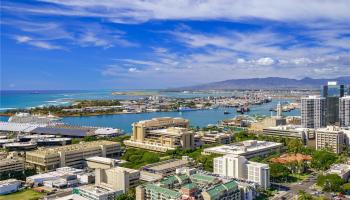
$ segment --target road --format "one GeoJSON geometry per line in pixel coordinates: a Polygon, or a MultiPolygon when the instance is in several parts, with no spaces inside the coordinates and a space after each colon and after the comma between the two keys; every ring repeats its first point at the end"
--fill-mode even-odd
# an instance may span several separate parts
{"type": "MultiPolygon", "coordinates": [[[[315,183],[317,178],[317,174],[316,173],[312,173],[309,177],[304,180],[300,182],[294,183],[288,184],[290,183],[282,184],[274,184],[273,186],[279,190],[280,191],[279,194],[271,198],[271,200],[282,200],[280,199],[286,200],[290,200],[298,194],[300,190],[304,190],[305,192],[310,194],[316,191],[309,188],[315,183]]],[[[323,194],[330,198],[331,198],[330,194],[323,194]]]]}

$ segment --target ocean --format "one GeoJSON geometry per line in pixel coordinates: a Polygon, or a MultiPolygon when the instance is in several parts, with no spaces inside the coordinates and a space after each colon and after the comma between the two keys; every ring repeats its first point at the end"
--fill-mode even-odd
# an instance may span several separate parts
{"type": "MultiPolygon", "coordinates": [[[[93,116],[75,117],[66,117],[62,119],[63,122],[70,125],[75,125],[94,126],[119,128],[130,134],[131,130],[131,123],[139,121],[149,119],[156,117],[182,117],[190,120],[190,126],[196,126],[203,127],[209,124],[215,124],[221,120],[235,117],[237,114],[234,108],[227,109],[223,108],[219,108],[218,109],[178,112],[157,112],[149,113],[127,114],[93,116]],[[225,110],[229,111],[231,114],[224,115],[225,110]]],[[[112,95],[112,92],[117,90],[94,90],[92,91],[1,91],[0,102],[0,111],[2,110],[20,108],[27,108],[39,106],[58,105],[69,105],[73,100],[82,99],[134,99],[141,98],[141,96],[117,95],[112,95]]],[[[189,98],[196,97],[219,96],[231,96],[235,94],[231,92],[199,93],[167,92],[159,92],[155,90],[147,90],[147,92],[156,92],[160,95],[171,97],[176,97],[189,98]]],[[[281,100],[274,100],[269,103],[261,105],[255,105],[250,107],[251,111],[247,114],[252,115],[263,115],[267,116],[271,115],[270,108],[275,107],[279,101],[293,101],[286,99],[281,100]]],[[[300,111],[296,109],[290,112],[283,113],[286,115],[300,115],[300,111]]],[[[0,121],[7,121],[9,117],[0,117],[0,121]]]]}

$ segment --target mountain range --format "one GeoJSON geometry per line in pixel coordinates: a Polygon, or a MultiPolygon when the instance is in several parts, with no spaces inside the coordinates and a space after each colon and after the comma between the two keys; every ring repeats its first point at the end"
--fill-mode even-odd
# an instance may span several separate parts
{"type": "Polygon", "coordinates": [[[240,79],[234,79],[222,81],[203,84],[191,86],[176,88],[176,90],[219,90],[242,89],[319,89],[323,85],[327,84],[328,81],[337,81],[339,84],[350,85],[350,76],[344,76],[336,78],[328,79],[323,78],[317,79],[307,77],[299,80],[297,79],[286,78],[276,77],[258,78],[240,79]]]}

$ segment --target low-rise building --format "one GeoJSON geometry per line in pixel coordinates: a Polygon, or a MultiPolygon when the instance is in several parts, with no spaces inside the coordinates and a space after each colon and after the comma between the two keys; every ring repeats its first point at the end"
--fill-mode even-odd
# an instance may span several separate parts
{"type": "Polygon", "coordinates": [[[19,189],[21,185],[21,181],[14,179],[7,179],[9,180],[0,181],[0,195],[3,195],[12,193],[18,191],[18,189],[19,189]]]}
{"type": "Polygon", "coordinates": [[[188,129],[189,125],[189,121],[185,119],[181,118],[176,118],[165,117],[161,118],[154,118],[151,120],[146,120],[137,122],[132,124],[133,128],[133,132],[130,140],[123,141],[126,146],[147,149],[154,151],[166,152],[168,149],[172,150],[178,148],[189,149],[194,148],[194,133],[188,129]]]}
{"type": "Polygon", "coordinates": [[[240,155],[249,158],[257,156],[265,156],[277,151],[279,151],[283,148],[283,144],[281,143],[272,142],[266,141],[248,140],[246,141],[240,142],[232,144],[224,145],[213,147],[207,148],[203,150],[203,154],[207,155],[214,154],[226,155],[229,154],[240,155]]]}
{"type": "Polygon", "coordinates": [[[215,173],[225,177],[241,179],[246,180],[257,183],[261,188],[265,189],[269,188],[270,184],[270,178],[269,165],[255,162],[248,161],[245,157],[237,155],[231,155],[229,154],[224,156],[215,158],[213,162],[214,172],[215,173]]]}
{"type": "Polygon", "coordinates": [[[153,181],[162,179],[164,177],[174,174],[176,171],[176,169],[184,167],[191,166],[192,162],[184,158],[180,160],[178,159],[172,159],[163,161],[156,163],[150,164],[145,166],[140,169],[141,175],[140,174],[140,179],[146,181],[153,181]]]}
{"type": "MultiPolygon", "coordinates": [[[[241,191],[238,187],[237,181],[231,180],[221,179],[217,177],[211,175],[196,171],[192,174],[193,170],[187,170],[192,173],[179,174],[168,176],[162,179],[158,182],[153,183],[149,183],[136,187],[136,199],[139,200],[165,199],[174,200],[182,200],[184,199],[188,200],[201,199],[205,200],[220,199],[241,200],[241,191]]],[[[182,172],[185,170],[179,170],[182,172]]]]}
{"type": "Polygon", "coordinates": [[[336,174],[340,176],[345,182],[347,182],[350,176],[350,165],[346,164],[335,164],[330,167],[330,169],[325,173],[332,174],[336,174]]]}
{"type": "Polygon", "coordinates": [[[228,144],[231,142],[232,136],[231,134],[223,133],[224,132],[210,131],[201,131],[196,133],[196,137],[199,137],[200,141],[204,144],[216,144],[214,143],[223,144],[228,144]]]}
{"type": "Polygon", "coordinates": [[[12,171],[17,171],[19,172],[24,171],[24,160],[19,158],[4,158],[6,159],[2,159],[0,163],[0,173],[6,173],[12,171]]]}
{"type": "Polygon", "coordinates": [[[56,168],[68,166],[70,167],[81,168],[85,166],[85,159],[91,157],[95,156],[108,157],[115,157],[121,154],[121,148],[119,143],[110,141],[94,141],[92,142],[85,142],[77,144],[63,146],[59,147],[45,148],[32,151],[26,153],[26,163],[30,166],[35,167],[39,171],[51,171],[56,169],[56,168]]]}
{"type": "Polygon", "coordinates": [[[306,128],[301,128],[300,126],[286,125],[284,126],[280,126],[264,128],[263,131],[263,135],[275,137],[280,137],[293,138],[300,139],[306,145],[309,139],[314,139],[314,131],[306,128]]]}

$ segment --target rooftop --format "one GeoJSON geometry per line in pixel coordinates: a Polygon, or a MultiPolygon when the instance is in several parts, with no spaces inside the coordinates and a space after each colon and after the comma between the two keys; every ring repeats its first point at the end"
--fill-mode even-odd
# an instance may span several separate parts
{"type": "Polygon", "coordinates": [[[216,153],[221,154],[236,154],[238,155],[243,154],[248,152],[252,152],[262,150],[278,147],[283,146],[282,143],[270,142],[266,141],[248,140],[246,141],[240,142],[232,144],[218,146],[204,149],[204,152],[216,153]]]}
{"type": "Polygon", "coordinates": [[[152,190],[158,193],[160,193],[165,196],[175,199],[179,198],[181,197],[181,193],[165,188],[163,188],[153,184],[147,184],[143,187],[148,190],[152,190]]]}
{"type": "Polygon", "coordinates": [[[185,160],[171,159],[169,160],[168,160],[144,166],[143,168],[147,170],[160,171],[171,168],[176,168],[180,166],[184,165],[188,163],[189,162],[185,160]]]}

